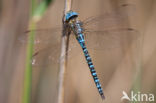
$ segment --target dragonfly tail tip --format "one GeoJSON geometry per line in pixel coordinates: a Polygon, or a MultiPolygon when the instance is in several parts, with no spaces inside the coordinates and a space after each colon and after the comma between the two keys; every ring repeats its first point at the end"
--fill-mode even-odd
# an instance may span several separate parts
{"type": "Polygon", "coordinates": [[[105,101],[105,96],[103,95],[101,95],[103,101],[104,99],[105,101]]]}

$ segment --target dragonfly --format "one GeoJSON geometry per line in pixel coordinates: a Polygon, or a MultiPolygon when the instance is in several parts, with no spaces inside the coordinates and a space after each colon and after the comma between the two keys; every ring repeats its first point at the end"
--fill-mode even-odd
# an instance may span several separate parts
{"type": "Polygon", "coordinates": [[[93,63],[88,51],[86,46],[85,43],[84,34],[83,30],[84,32],[83,26],[81,21],[77,19],[78,17],[78,13],[71,11],[67,12],[67,13],[65,17],[65,23],[66,21],[69,26],[71,30],[75,35],[75,36],[81,47],[85,56],[86,60],[88,64],[88,66],[90,70],[90,71],[95,83],[100,95],[101,95],[102,99],[106,98],[104,96],[104,95],[101,85],[96,73],[93,63]]]}
{"type": "MultiPolygon", "coordinates": [[[[70,35],[73,34],[75,35],[76,39],[81,47],[88,65],[90,71],[96,86],[100,95],[102,99],[106,99],[105,98],[102,87],[96,72],[95,67],[93,64],[92,59],[89,53],[87,48],[96,48],[101,50],[113,48],[119,48],[121,45],[121,40],[127,40],[129,44],[129,45],[135,40],[139,37],[137,30],[134,29],[129,27],[125,21],[126,21],[125,16],[121,15],[123,14],[113,13],[106,13],[106,14],[95,17],[92,17],[88,18],[84,21],[79,20],[79,16],[78,13],[71,10],[65,14],[65,21],[67,24],[71,32],[70,35]]],[[[35,44],[40,44],[41,42],[45,46],[49,48],[52,41],[49,39],[54,38],[55,38],[58,31],[62,31],[61,30],[51,29],[50,34],[42,33],[46,30],[39,29],[41,30],[36,30],[36,32],[40,32],[40,34],[36,36],[35,44]]],[[[34,53],[34,57],[40,54],[40,53],[44,52],[44,48],[42,51],[42,49],[34,53]]],[[[52,56],[48,56],[50,57],[49,60],[54,60],[56,61],[52,56]]],[[[32,60],[32,64],[36,64],[36,62],[35,58],[33,62],[32,60]]],[[[58,46],[56,45],[52,45],[56,47],[58,46]]],[[[73,43],[72,43],[70,44],[75,44],[73,43]]]]}

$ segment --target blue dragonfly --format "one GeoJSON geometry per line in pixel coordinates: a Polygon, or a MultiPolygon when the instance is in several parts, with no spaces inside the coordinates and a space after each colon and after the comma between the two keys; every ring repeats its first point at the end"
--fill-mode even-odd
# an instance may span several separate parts
{"type": "Polygon", "coordinates": [[[83,25],[81,21],[77,19],[78,15],[78,13],[71,11],[67,12],[67,13],[65,17],[65,22],[68,22],[66,23],[70,26],[69,27],[73,33],[74,33],[77,40],[82,48],[84,54],[87,62],[88,64],[88,66],[93,77],[95,83],[100,95],[101,95],[102,99],[106,98],[104,96],[104,95],[101,85],[96,73],[92,60],[89,54],[85,44],[84,34],[83,25]]]}
{"type": "MultiPolygon", "coordinates": [[[[105,98],[101,85],[96,73],[95,68],[93,64],[92,60],[90,56],[87,48],[94,48],[102,50],[106,49],[119,48],[121,45],[121,40],[126,40],[128,41],[128,45],[130,45],[132,41],[137,40],[138,36],[139,36],[137,31],[134,29],[129,27],[126,22],[125,16],[121,14],[115,13],[106,13],[106,14],[95,17],[88,18],[83,22],[79,20],[77,12],[69,11],[65,16],[65,21],[68,25],[72,35],[73,34],[74,34],[83,51],[85,57],[92,76],[93,78],[99,93],[103,100],[105,98]]],[[[50,29],[44,30],[46,29],[41,29],[35,30],[36,34],[35,42],[33,42],[37,45],[43,44],[44,47],[41,49],[37,50],[36,51],[34,54],[34,58],[32,62],[33,66],[37,64],[37,59],[34,59],[40,54],[45,54],[43,53],[47,50],[43,49],[44,48],[50,49],[50,46],[58,47],[57,44],[53,43],[53,45],[50,44],[52,44],[51,38],[55,39],[57,41],[61,40],[59,38],[58,40],[58,35],[54,35],[54,34],[58,34],[58,32],[61,32],[61,29],[58,29],[58,31],[55,27],[55,29],[50,29]],[[50,33],[48,33],[44,31],[48,31],[50,33]]],[[[52,58],[54,57],[50,55],[48,59],[52,61],[56,61],[56,58],[52,58]]],[[[57,51],[58,53],[57,48],[55,52],[54,50],[54,55],[57,51]]],[[[74,48],[74,44],[73,46],[70,48],[74,48]]],[[[69,53],[70,50],[66,52],[69,53]]],[[[75,43],[70,43],[73,44],[75,43]]]]}

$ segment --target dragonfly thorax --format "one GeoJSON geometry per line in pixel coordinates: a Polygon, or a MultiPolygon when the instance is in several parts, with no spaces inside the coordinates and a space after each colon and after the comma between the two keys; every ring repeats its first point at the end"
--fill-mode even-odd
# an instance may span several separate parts
{"type": "Polygon", "coordinates": [[[72,19],[74,20],[71,20],[69,25],[70,25],[72,31],[75,35],[77,40],[78,40],[81,45],[82,42],[83,44],[85,40],[84,39],[84,33],[83,33],[84,31],[83,27],[82,22],[76,19],[72,19]]]}
{"type": "Polygon", "coordinates": [[[72,31],[73,31],[75,35],[82,34],[84,31],[82,22],[76,19],[72,20],[71,21],[70,26],[72,31]]]}

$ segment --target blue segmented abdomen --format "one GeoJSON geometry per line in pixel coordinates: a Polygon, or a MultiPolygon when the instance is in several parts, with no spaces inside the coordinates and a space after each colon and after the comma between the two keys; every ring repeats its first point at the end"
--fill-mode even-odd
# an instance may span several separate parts
{"type": "Polygon", "coordinates": [[[95,83],[100,95],[101,95],[102,99],[104,99],[105,98],[103,92],[100,82],[98,78],[93,64],[91,58],[85,45],[85,42],[83,34],[78,34],[79,36],[77,38],[78,41],[83,50],[87,63],[90,69],[90,71],[94,80],[95,83]]]}

